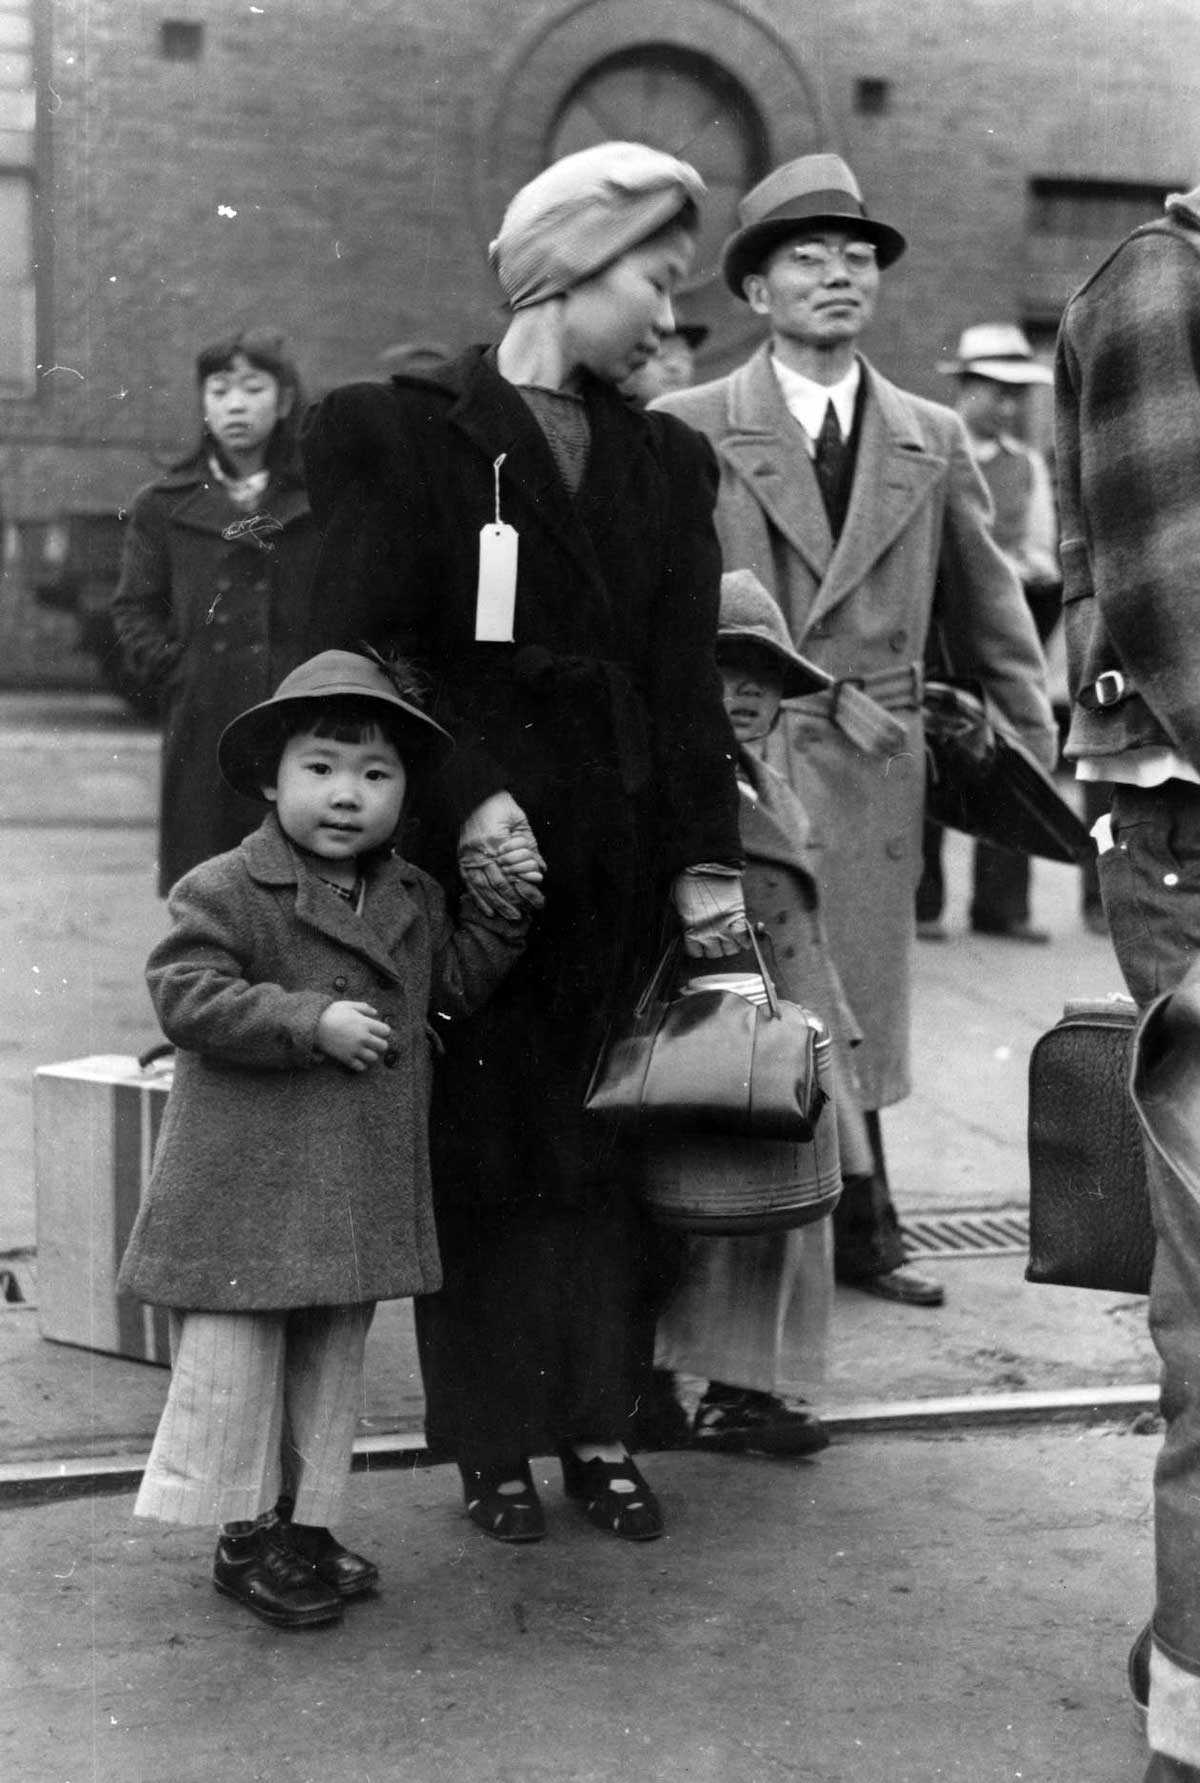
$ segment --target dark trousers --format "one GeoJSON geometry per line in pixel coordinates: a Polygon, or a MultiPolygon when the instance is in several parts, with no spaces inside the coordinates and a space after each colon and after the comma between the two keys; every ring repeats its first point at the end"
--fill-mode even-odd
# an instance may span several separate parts
{"type": "MultiPolygon", "coordinates": [[[[1110,810],[1113,796],[1113,786],[1106,782],[1084,781],[1080,783],[1082,795],[1082,820],[1089,831],[1100,817],[1110,810]]],[[[1101,911],[1103,906],[1100,890],[1098,861],[1094,852],[1081,864],[1082,908],[1084,914],[1101,911]]]]}
{"type": "MultiPolygon", "coordinates": [[[[1147,1172],[1157,1243],[1150,1295],[1150,1329],[1162,1363],[1162,1410],[1168,1426],[1155,1472],[1155,1540],[1157,1581],[1154,1635],[1157,1646],[1182,1670],[1196,1676],[1200,1703],[1200,1414],[1200,1204],[1147,1143],[1147,1172]]],[[[1146,790],[1117,785],[1112,800],[1114,847],[1099,858],[1099,881],[1113,945],[1131,996],[1140,1007],[1174,988],[1200,954],[1200,787],[1172,780],[1161,787],[1146,790]]],[[[1151,1776],[1188,1776],[1160,1766],[1151,1776]]]]}
{"type": "MultiPolygon", "coordinates": [[[[979,841],[975,846],[970,923],[977,929],[1001,929],[1029,923],[1031,868],[1029,856],[979,841]]],[[[923,869],[916,896],[916,921],[922,922],[938,921],[943,916],[945,896],[942,854],[944,833],[941,826],[925,822],[923,840],[923,869]]],[[[1025,588],[1025,594],[1041,645],[1045,645],[1062,615],[1059,589],[1025,588]]]]}
{"type": "Polygon", "coordinates": [[[886,1170],[879,1113],[871,1111],[864,1114],[875,1165],[871,1175],[845,1177],[841,1197],[833,1216],[835,1277],[848,1282],[886,1273],[904,1262],[898,1217],[891,1197],[886,1170]]]}

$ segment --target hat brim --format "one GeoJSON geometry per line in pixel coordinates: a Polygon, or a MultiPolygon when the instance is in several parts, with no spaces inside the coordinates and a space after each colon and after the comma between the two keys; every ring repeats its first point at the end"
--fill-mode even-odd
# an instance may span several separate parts
{"type": "Polygon", "coordinates": [[[374,693],[349,680],[345,685],[323,685],[319,691],[272,698],[246,711],[224,728],[218,743],[218,765],[223,778],[233,790],[246,797],[264,802],[264,757],[278,742],[280,713],[290,707],[319,705],[331,699],[344,698],[378,708],[381,724],[400,739],[406,763],[435,766],[448,756],[455,745],[449,733],[415,706],[399,698],[374,693]]]}
{"type": "Polygon", "coordinates": [[[788,650],[759,630],[737,626],[720,626],[717,633],[717,647],[723,642],[740,642],[753,644],[769,654],[777,664],[783,676],[782,698],[798,698],[831,687],[834,678],[826,671],[799,653],[788,650]]]}
{"type": "Polygon", "coordinates": [[[743,283],[748,275],[761,269],[763,261],[776,247],[789,238],[824,228],[836,228],[868,241],[875,246],[878,265],[882,270],[890,266],[906,251],[907,240],[899,231],[884,223],[849,212],[823,212],[803,217],[766,219],[737,231],[727,240],[722,251],[722,270],[726,283],[736,297],[745,301],[743,283]]]}
{"type": "Polygon", "coordinates": [[[942,375],[977,378],[1006,385],[1031,387],[1052,385],[1054,380],[1052,370],[1036,361],[982,360],[967,362],[954,360],[938,362],[936,369],[942,375]]]}

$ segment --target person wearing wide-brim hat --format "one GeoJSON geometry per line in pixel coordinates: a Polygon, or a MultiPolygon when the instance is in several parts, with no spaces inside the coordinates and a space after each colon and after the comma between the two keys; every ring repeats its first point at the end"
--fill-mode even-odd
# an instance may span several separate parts
{"type": "MultiPolygon", "coordinates": [[[[992,533],[1022,584],[1042,645],[1046,645],[1061,617],[1056,511],[1050,471],[1042,454],[1027,443],[1029,392],[1052,384],[1052,372],[1037,359],[1021,327],[1009,322],[986,322],[964,329],[953,357],[938,362],[938,372],[955,380],[955,408],[966,426],[975,462],[989,489],[993,506],[992,533]]],[[[974,932],[1019,943],[1045,944],[1050,933],[1032,922],[1029,856],[980,840],[975,845],[969,922],[974,932]]],[[[945,939],[941,828],[930,824],[925,837],[922,876],[916,899],[918,935],[930,940],[945,939]]]]}
{"type": "MultiPolygon", "coordinates": [[[[664,1424],[677,1374],[707,1381],[691,1425],[692,1446],[724,1453],[815,1454],[830,1440],[819,1418],[794,1396],[811,1397],[821,1386],[832,1306],[832,1251],[826,1219],[795,1230],[737,1237],[689,1235],[678,1287],[659,1319],[654,1411],[664,1424]]],[[[737,754],[747,913],[764,931],[767,963],[780,995],[807,1008],[821,1020],[831,1039],[831,1104],[822,1114],[825,1136],[835,1127],[842,1180],[851,1186],[874,1167],[859,1101],[852,1055],[860,1032],[841,987],[825,933],[817,875],[822,852],[795,790],[761,758],[767,738],[778,718],[781,701],[828,687],[829,676],[794,649],[778,604],[753,572],[739,567],[722,575],[717,652],[737,754]]],[[[747,1144],[743,1167],[754,1171],[756,1146],[747,1144]]],[[[741,969],[756,969],[752,953],[741,969]]]]}
{"type": "Polygon", "coordinates": [[[170,892],[171,932],[152,951],[146,974],[162,1030],[176,1048],[175,1073],[149,1182],[120,1271],[121,1290],[178,1315],[170,1389],[134,1511],[170,1523],[221,1525],[212,1577],[218,1590],[277,1628],[336,1621],[345,1599],[369,1592],[379,1574],[373,1562],[344,1548],[330,1531],[350,1469],[366,1336],[375,1301],[436,1291],[441,1279],[428,1160],[429,1020],[435,1010],[464,1017],[486,999],[521,953],[527,923],[485,916],[467,899],[453,922],[438,883],[399,857],[392,846],[411,779],[426,775],[451,746],[446,732],[423,711],[405,673],[347,651],[329,651],[294,668],[271,697],[233,719],[220,738],[220,768],[232,786],[268,813],[240,846],[197,865],[170,892]]]}
{"type": "Polygon", "coordinates": [[[789,703],[769,742],[770,760],[790,776],[823,841],[822,878],[831,949],[864,1035],[857,1064],[880,1158],[873,1191],[844,1195],[836,1216],[840,1277],[894,1301],[929,1304],[942,1299],[941,1287],[907,1267],[886,1180],[878,1114],[909,1093],[913,893],[919,871],[925,762],[921,700],[926,643],[935,624],[957,673],[977,681],[1042,762],[1052,763],[1057,745],[1036,635],[1017,580],[989,534],[988,502],[962,423],[952,410],[904,391],[882,376],[859,349],[886,279],[907,248],[902,230],[873,210],[845,160],[825,152],[798,157],[772,172],[744,197],[721,261],[729,289],[763,324],[769,336],[752,358],[729,375],[654,404],[699,429],[713,443],[722,469],[717,521],[726,563],[752,568],[780,606],[795,647],[829,673],[837,686],[789,703]]]}
{"type": "Polygon", "coordinates": [[[262,801],[265,785],[276,770],[281,745],[308,717],[316,721],[330,702],[348,701],[361,708],[363,717],[372,712],[407,764],[432,765],[446,758],[454,741],[420,706],[415,678],[403,670],[349,651],[328,650],[304,662],[283,679],[271,697],[242,712],[225,727],[218,742],[218,764],[227,784],[244,796],[262,801]]]}

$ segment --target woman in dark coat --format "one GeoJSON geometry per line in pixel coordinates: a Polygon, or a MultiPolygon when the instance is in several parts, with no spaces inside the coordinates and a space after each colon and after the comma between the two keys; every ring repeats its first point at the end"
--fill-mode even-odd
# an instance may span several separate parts
{"type": "Polygon", "coordinates": [[[161,699],[164,727],[160,816],[159,891],[164,897],[176,880],[198,862],[236,846],[261,821],[261,810],[224,784],[216,770],[217,742],[227,722],[267,696],[306,655],[307,594],[315,559],[316,538],[295,445],[301,398],[300,379],[279,335],[248,330],[203,349],[196,362],[203,431],[196,449],[163,477],[143,488],[133,501],[112,617],[126,663],[137,684],[161,699]]]}
{"type": "Polygon", "coordinates": [[[673,325],[669,295],[691,261],[699,180],[691,168],[639,145],[608,144],[556,163],[514,199],[491,255],[513,314],[499,348],[475,348],[435,371],[334,391],[314,413],[304,445],[311,497],[324,537],[314,593],[314,648],[363,639],[423,664],[431,711],[459,743],[439,788],[449,827],[429,822],[409,852],[444,875],[458,858],[485,903],[494,894],[473,868],[534,835],[545,862],[545,907],[525,958],[484,1013],[447,1027],[433,1114],[434,1186],[446,1286],[417,1307],[430,1448],[459,1460],[470,1517],[499,1540],[536,1540],[545,1527],[527,1457],[558,1448],[567,1489],[597,1525],[636,1540],[661,1532],[659,1506],[624,1449],[641,1225],[624,1157],[585,1121],[582,1098],[606,1025],[633,992],[660,937],[671,891],[693,951],[732,951],[742,912],[733,753],[713,657],[720,563],[712,516],[717,474],[709,448],[685,426],[628,407],[614,388],[673,325]],[[487,538],[497,522],[517,533],[515,576],[502,556],[508,534],[487,538]]]}

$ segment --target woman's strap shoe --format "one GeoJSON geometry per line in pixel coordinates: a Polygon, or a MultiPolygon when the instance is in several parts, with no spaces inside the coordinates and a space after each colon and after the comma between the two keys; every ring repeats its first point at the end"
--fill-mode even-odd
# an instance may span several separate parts
{"type": "Polygon", "coordinates": [[[483,1532],[496,1540],[511,1543],[526,1543],[540,1540],[546,1535],[544,1513],[526,1459],[519,1462],[476,1468],[460,1463],[467,1515],[483,1532]],[[521,1489],[515,1492],[500,1489],[519,1481],[521,1489]]]}
{"type": "Polygon", "coordinates": [[[274,1522],[235,1535],[224,1531],[219,1537],[212,1576],[217,1591],[239,1602],[264,1621],[281,1628],[297,1628],[337,1621],[342,1615],[341,1598],[294,1549],[288,1525],[274,1522]]]}
{"type": "Polygon", "coordinates": [[[663,1534],[662,1511],[657,1499],[632,1459],[627,1456],[617,1464],[595,1457],[583,1462],[570,1446],[559,1450],[566,1495],[580,1502],[589,1521],[598,1528],[630,1541],[649,1541],[663,1534]]]}

